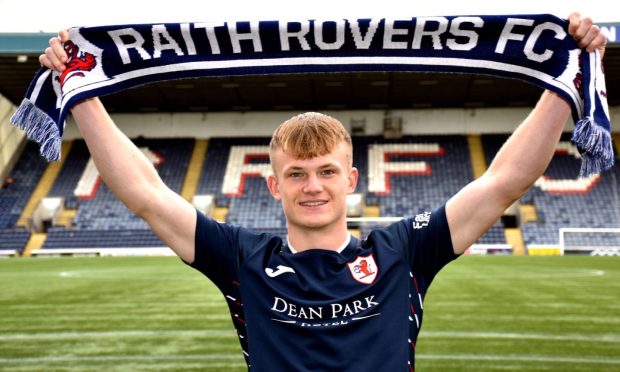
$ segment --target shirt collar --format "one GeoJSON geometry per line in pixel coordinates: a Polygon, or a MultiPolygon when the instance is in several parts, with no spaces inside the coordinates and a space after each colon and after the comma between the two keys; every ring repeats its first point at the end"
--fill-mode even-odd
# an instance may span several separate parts
{"type": "MultiPolygon", "coordinates": [[[[351,233],[348,233],[346,238],[344,242],[336,251],[338,253],[342,253],[344,250],[349,244],[351,240],[351,233]]],[[[290,252],[294,254],[299,253],[295,249],[290,242],[290,241],[287,235],[287,245],[290,252]]]]}

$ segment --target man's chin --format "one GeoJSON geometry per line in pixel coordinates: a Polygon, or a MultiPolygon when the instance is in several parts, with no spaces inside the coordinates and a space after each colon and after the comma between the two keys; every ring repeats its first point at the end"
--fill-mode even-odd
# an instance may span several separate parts
{"type": "Polygon", "coordinates": [[[311,229],[322,229],[330,225],[327,223],[323,221],[318,221],[314,220],[316,221],[308,221],[304,223],[303,224],[304,227],[311,229]]]}
{"type": "Polygon", "coordinates": [[[308,218],[308,219],[299,220],[294,222],[295,225],[301,228],[315,230],[320,230],[330,226],[330,225],[332,221],[328,221],[325,219],[312,218],[312,219],[308,218]]]}

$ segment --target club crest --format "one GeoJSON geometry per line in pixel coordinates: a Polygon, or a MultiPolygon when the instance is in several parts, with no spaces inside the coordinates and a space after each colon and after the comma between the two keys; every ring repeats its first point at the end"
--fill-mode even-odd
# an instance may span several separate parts
{"type": "Polygon", "coordinates": [[[375,261],[373,254],[366,256],[360,256],[356,258],[356,260],[347,264],[352,275],[355,280],[361,283],[366,284],[372,284],[376,278],[378,274],[378,268],[375,261]]]}
{"type": "Polygon", "coordinates": [[[54,79],[60,83],[61,89],[67,80],[73,77],[83,77],[85,76],[84,72],[93,70],[97,64],[95,56],[93,54],[86,52],[80,52],[79,47],[69,40],[64,45],[64,49],[69,58],[65,65],[66,69],[61,74],[54,79]]]}

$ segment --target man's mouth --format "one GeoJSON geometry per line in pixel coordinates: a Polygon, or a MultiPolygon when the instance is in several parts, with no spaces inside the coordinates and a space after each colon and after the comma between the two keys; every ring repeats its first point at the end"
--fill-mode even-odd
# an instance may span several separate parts
{"type": "Polygon", "coordinates": [[[315,207],[326,204],[328,202],[326,201],[308,201],[306,202],[300,202],[301,207],[302,206],[309,207],[315,207]]]}

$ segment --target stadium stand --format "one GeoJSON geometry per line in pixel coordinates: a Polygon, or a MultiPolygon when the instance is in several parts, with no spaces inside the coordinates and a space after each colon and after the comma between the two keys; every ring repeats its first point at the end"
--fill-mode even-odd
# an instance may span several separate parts
{"type": "MultiPolygon", "coordinates": [[[[387,141],[379,137],[358,137],[355,144],[362,151],[355,154],[361,154],[355,161],[364,181],[368,180],[369,174],[367,160],[369,156],[363,156],[373,144],[381,143],[385,144],[396,143],[402,144],[409,143],[439,145],[439,153],[414,152],[400,151],[396,148],[393,153],[387,154],[389,162],[424,162],[427,166],[423,173],[413,177],[406,171],[393,173],[389,178],[390,191],[386,194],[378,193],[370,197],[371,201],[376,197],[382,216],[405,216],[419,214],[437,207],[445,202],[460,189],[473,179],[466,140],[461,136],[404,136],[400,139],[387,141]]],[[[363,183],[359,189],[369,192],[368,185],[363,183]]]]}
{"type": "Polygon", "coordinates": [[[222,182],[224,178],[230,150],[232,146],[268,146],[269,142],[269,138],[251,137],[237,137],[235,138],[214,138],[210,139],[206,157],[196,192],[198,194],[211,194],[215,195],[216,205],[219,207],[229,207],[232,197],[222,192],[222,182]]]}
{"type": "Polygon", "coordinates": [[[266,186],[265,180],[261,177],[248,177],[245,182],[245,193],[240,197],[231,199],[227,222],[260,231],[275,233],[280,236],[286,237],[286,221],[280,203],[272,197],[266,186]]]}
{"type": "MultiPolygon", "coordinates": [[[[381,216],[399,217],[421,213],[445,203],[448,198],[473,179],[466,139],[462,136],[405,136],[396,140],[387,140],[380,136],[353,136],[354,162],[360,173],[357,191],[366,195],[366,204],[379,206],[381,216]],[[424,175],[412,177],[411,172],[394,170],[387,181],[390,187],[390,193],[378,193],[369,191],[369,149],[376,145],[391,146],[397,144],[438,145],[440,152],[436,154],[425,152],[429,150],[412,151],[410,146],[385,151],[388,157],[385,163],[397,163],[426,162],[430,167],[430,172],[424,175]]],[[[222,181],[225,177],[230,149],[234,146],[268,146],[269,138],[212,138],[210,143],[197,194],[216,194],[216,204],[220,207],[229,207],[227,222],[244,226],[263,231],[271,231],[281,235],[286,233],[285,219],[279,203],[273,199],[266,188],[264,179],[255,176],[245,177],[244,192],[241,197],[235,197],[222,192],[222,181]]],[[[502,226],[500,222],[480,241],[490,244],[506,244],[502,226]]],[[[365,236],[377,223],[363,223],[359,225],[361,236],[365,236]]],[[[267,163],[267,158],[254,157],[252,161],[267,163]]]]}
{"type": "Polygon", "coordinates": [[[10,255],[15,254],[20,254],[25,247],[31,234],[29,230],[25,228],[10,228],[6,229],[0,229],[0,254],[10,255]]]}
{"type": "Polygon", "coordinates": [[[40,156],[38,152],[38,146],[33,143],[29,143],[26,147],[9,177],[10,181],[5,183],[0,189],[0,251],[11,251],[22,252],[30,236],[30,231],[24,228],[16,225],[21,214],[29,198],[36,186],[38,181],[46,168],[47,164],[40,156]]]}
{"type": "MultiPolygon", "coordinates": [[[[528,108],[535,104],[539,91],[536,87],[511,79],[491,80],[486,76],[462,76],[398,73],[336,73],[309,77],[292,74],[273,79],[254,76],[244,77],[224,77],[212,80],[179,84],[175,81],[161,85],[156,89],[137,88],[102,98],[111,113],[197,113],[226,112],[234,115],[260,111],[270,115],[283,110],[364,110],[457,109],[469,116],[448,124],[450,134],[463,128],[467,134],[486,129],[500,121],[493,118],[478,128],[468,124],[479,108],[497,109],[528,108]]],[[[354,138],[355,163],[362,171],[358,191],[364,194],[366,204],[374,208],[383,216],[399,216],[418,213],[443,203],[461,187],[481,173],[476,161],[470,162],[464,136],[430,137],[405,137],[396,141],[362,136],[354,138]],[[389,178],[390,195],[374,192],[368,181],[368,152],[372,144],[391,144],[404,142],[410,144],[423,142],[439,144],[445,154],[410,154],[390,155],[390,162],[423,162],[419,177],[393,173],[389,178]]],[[[66,227],[54,226],[47,230],[46,247],[67,246],[79,240],[76,236],[83,234],[86,242],[77,245],[116,245],[112,240],[128,231],[131,236],[151,233],[147,226],[136,218],[101,184],[93,198],[74,195],[74,191],[89,160],[84,143],[78,140],[66,160],[49,196],[65,197],[65,207],[76,214],[66,227]]],[[[519,233],[528,245],[558,244],[557,228],[568,226],[620,227],[618,166],[576,195],[542,190],[546,184],[537,185],[520,200],[521,205],[531,209],[533,218],[521,221],[519,233]]],[[[227,221],[281,232],[284,224],[260,178],[247,176],[245,194],[238,196],[226,195],[221,189],[230,147],[234,144],[266,146],[268,138],[211,138],[196,194],[214,194],[216,206],[228,210],[227,221]],[[267,210],[274,213],[267,221],[255,216],[256,210],[267,210]]],[[[36,238],[22,226],[29,223],[20,215],[46,165],[38,155],[36,145],[29,144],[9,177],[15,182],[0,191],[0,250],[24,249],[23,241],[36,238]]],[[[6,67],[0,77],[3,97],[12,105],[18,105],[34,71],[40,67],[37,56],[54,34],[37,33],[17,34],[5,33],[1,65],[6,67]]],[[[602,25],[610,43],[605,56],[607,94],[613,118],[617,118],[618,94],[614,94],[618,85],[618,23],[602,25]]],[[[162,156],[167,160],[158,168],[168,185],[178,192],[194,140],[162,140],[184,149],[162,156]],[[168,166],[177,152],[185,158],[176,166],[168,166]]],[[[579,163],[570,156],[558,155],[549,168],[548,177],[574,179],[579,163]]],[[[505,244],[503,221],[498,221],[478,243],[505,244]]],[[[484,136],[485,153],[489,162],[507,136],[484,136]]],[[[162,244],[151,234],[141,238],[145,245],[162,244]]],[[[154,149],[163,155],[167,145],[154,149]]],[[[151,146],[158,142],[140,140],[151,146]]],[[[213,133],[230,133],[230,128],[213,133]]],[[[29,204],[37,204],[34,197],[29,204]]]]}
{"type": "MultiPolygon", "coordinates": [[[[366,205],[378,208],[380,216],[399,217],[423,213],[444,203],[473,178],[467,137],[456,135],[437,136],[404,136],[398,139],[386,139],[381,136],[354,136],[354,163],[361,172],[357,190],[364,195],[366,205]]],[[[94,182],[92,195],[75,196],[75,191],[88,167],[89,155],[83,140],[74,143],[48,196],[64,197],[66,209],[75,210],[75,217],[70,226],[49,226],[43,249],[91,248],[160,247],[165,246],[144,222],[119,202],[105,185],[94,182]]],[[[226,177],[231,149],[241,147],[248,149],[242,162],[259,168],[269,166],[265,151],[269,137],[248,137],[226,138],[210,138],[200,178],[196,187],[196,194],[213,194],[217,207],[227,208],[226,222],[286,236],[286,221],[279,203],[271,197],[261,174],[237,172],[242,178],[241,193],[226,193],[221,188],[226,177]]],[[[540,182],[519,201],[523,205],[532,205],[538,217],[533,221],[520,221],[525,245],[558,245],[558,228],[587,226],[596,227],[620,227],[620,211],[608,205],[618,205],[620,171],[617,166],[579,191],[549,189],[540,182]]],[[[47,164],[38,155],[36,144],[29,144],[11,175],[14,182],[0,191],[0,248],[22,251],[31,232],[15,223],[47,164]]],[[[165,183],[176,192],[181,192],[195,141],[191,139],[140,139],[135,139],[136,145],[149,149],[158,163],[157,168],[165,183]]],[[[545,174],[548,180],[575,179],[581,162],[563,144],[545,174]]],[[[477,244],[506,245],[505,224],[499,219],[477,244]]],[[[487,163],[491,161],[508,135],[483,135],[481,138],[487,163]]],[[[588,240],[590,244],[619,244],[604,241],[618,239],[618,235],[597,234],[590,236],[583,234],[579,238],[588,240]]],[[[363,238],[378,223],[361,223],[354,226],[363,238]]]]}
{"type": "MultiPolygon", "coordinates": [[[[548,180],[565,180],[546,188],[544,182],[539,182],[528,191],[521,200],[521,204],[534,205],[537,217],[537,221],[525,221],[521,226],[526,246],[544,246],[548,245],[557,246],[559,242],[559,228],[566,227],[611,228],[620,226],[620,210],[615,206],[619,205],[620,171],[617,165],[609,171],[592,180],[575,181],[579,172],[581,162],[569,143],[571,138],[568,134],[563,136],[555,156],[543,176],[548,180]],[[579,183],[587,186],[579,188],[579,183]]],[[[618,234],[584,234],[580,236],[575,235],[571,237],[571,245],[580,246],[619,246],[618,234]]],[[[509,135],[485,135],[483,139],[487,159],[491,160],[509,135]]]]}
{"type": "MultiPolygon", "coordinates": [[[[104,184],[95,183],[93,195],[81,198],[75,197],[74,192],[86,167],[89,157],[87,149],[83,141],[76,141],[49,195],[64,197],[66,201],[65,208],[78,209],[72,227],[50,227],[43,249],[66,248],[109,248],[132,247],[160,247],[164,246],[160,239],[152,232],[147,224],[124,206],[104,184]]],[[[133,142],[141,148],[147,148],[156,154],[161,161],[157,166],[158,172],[166,184],[175,191],[180,193],[194,143],[194,139],[137,139],[133,142]]]]}

